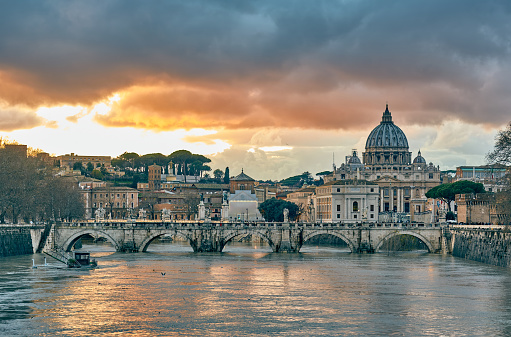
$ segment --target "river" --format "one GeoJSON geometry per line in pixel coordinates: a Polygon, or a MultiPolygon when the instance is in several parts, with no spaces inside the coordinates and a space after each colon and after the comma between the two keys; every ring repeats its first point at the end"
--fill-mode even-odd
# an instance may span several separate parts
{"type": "Polygon", "coordinates": [[[105,252],[109,248],[101,245],[83,246],[97,258],[99,266],[92,270],[59,268],[61,264],[48,258],[49,266],[44,266],[44,256],[40,254],[0,258],[0,336],[6,336],[511,336],[511,274],[510,270],[451,257],[420,252],[380,253],[369,255],[351,254],[343,249],[323,247],[304,247],[300,254],[274,254],[265,246],[238,243],[227,247],[223,253],[194,253],[184,243],[150,245],[151,252],[128,254],[105,252]],[[32,270],[32,259],[40,266],[32,270]]]}

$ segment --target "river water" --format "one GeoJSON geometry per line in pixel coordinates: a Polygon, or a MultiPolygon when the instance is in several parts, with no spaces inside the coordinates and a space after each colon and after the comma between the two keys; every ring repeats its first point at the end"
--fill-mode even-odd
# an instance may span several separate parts
{"type": "Polygon", "coordinates": [[[151,244],[151,252],[131,254],[105,252],[109,246],[84,246],[98,259],[99,267],[92,270],[59,268],[61,264],[48,258],[49,265],[31,269],[33,258],[38,266],[44,264],[44,256],[39,254],[5,258],[0,258],[0,336],[511,336],[511,274],[510,270],[451,257],[418,252],[357,255],[342,249],[322,247],[304,247],[300,254],[273,254],[268,248],[244,244],[229,245],[223,253],[193,253],[186,244],[151,244]]]}

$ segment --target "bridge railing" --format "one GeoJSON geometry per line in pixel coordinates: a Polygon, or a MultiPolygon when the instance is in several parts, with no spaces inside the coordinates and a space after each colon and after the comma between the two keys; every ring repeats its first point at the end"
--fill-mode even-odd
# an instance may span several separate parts
{"type": "Polygon", "coordinates": [[[63,223],[59,226],[71,227],[94,228],[108,228],[117,229],[136,228],[159,229],[169,229],[174,228],[185,229],[214,228],[218,227],[231,229],[252,228],[271,229],[280,228],[327,229],[346,229],[369,228],[392,228],[401,229],[406,228],[410,229],[431,228],[439,228],[440,224],[408,223],[343,223],[339,222],[329,223],[325,223],[291,222],[287,223],[279,222],[231,222],[213,221],[209,222],[199,221],[176,221],[146,220],[142,221],[138,220],[102,220],[98,221],[80,221],[67,223],[63,223]]]}

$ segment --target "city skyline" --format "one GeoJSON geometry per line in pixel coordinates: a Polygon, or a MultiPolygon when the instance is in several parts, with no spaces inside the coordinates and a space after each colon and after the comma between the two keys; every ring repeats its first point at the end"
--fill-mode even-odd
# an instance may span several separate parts
{"type": "Polygon", "coordinates": [[[503,0],[486,3],[473,1],[339,2],[281,1],[233,2],[217,1],[159,2],[101,1],[81,2],[40,1],[31,3],[7,3],[0,5],[0,20],[3,26],[0,46],[0,136],[55,154],[106,155],[115,157],[126,151],[142,154],[158,152],[168,155],[176,150],[184,149],[211,157],[213,169],[229,167],[233,176],[243,169],[254,179],[281,179],[308,171],[314,173],[331,169],[333,155],[338,166],[354,148],[362,154],[368,134],[379,123],[387,101],[394,121],[406,134],[413,156],[420,150],[426,159],[444,170],[466,165],[483,165],[486,153],[492,150],[496,133],[508,123],[511,99],[507,91],[511,75],[510,21],[511,5],[503,0]]]}

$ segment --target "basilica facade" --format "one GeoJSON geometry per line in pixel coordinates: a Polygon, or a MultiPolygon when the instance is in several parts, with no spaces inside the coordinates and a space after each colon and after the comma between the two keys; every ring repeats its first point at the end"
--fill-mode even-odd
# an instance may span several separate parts
{"type": "Polygon", "coordinates": [[[361,161],[355,149],[347,158],[345,162],[339,167],[335,167],[332,174],[324,178],[326,183],[338,180],[365,180],[377,184],[379,188],[379,196],[378,211],[398,214],[409,215],[411,221],[421,221],[430,217],[431,212],[425,192],[441,183],[441,172],[439,167],[427,162],[419,150],[417,155],[412,161],[412,154],[409,150],[408,142],[405,134],[392,120],[392,115],[387,106],[382,117],[380,124],[375,127],[368,136],[361,161]]]}

